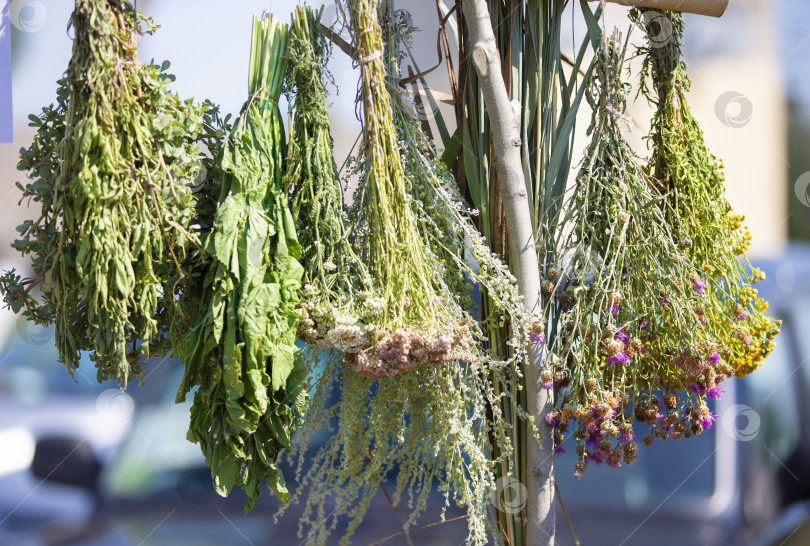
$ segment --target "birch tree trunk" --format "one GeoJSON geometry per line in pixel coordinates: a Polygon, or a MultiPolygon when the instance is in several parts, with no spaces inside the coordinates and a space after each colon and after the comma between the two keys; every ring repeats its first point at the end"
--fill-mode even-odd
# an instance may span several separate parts
{"type": "MultiPolygon", "coordinates": [[[[493,163],[499,179],[505,215],[509,249],[510,264],[527,308],[536,320],[542,310],[539,268],[531,219],[529,200],[522,167],[519,112],[514,111],[502,76],[500,59],[486,0],[463,0],[462,9],[467,25],[472,60],[479,80],[489,118],[494,157],[493,163]]],[[[525,544],[531,546],[550,545],[554,543],[555,528],[552,431],[543,418],[552,408],[553,399],[550,392],[540,388],[539,373],[546,352],[539,346],[533,346],[529,368],[523,371],[529,412],[534,418],[541,435],[542,445],[538,444],[531,430],[527,432],[527,463],[526,482],[527,492],[525,544]]]]}

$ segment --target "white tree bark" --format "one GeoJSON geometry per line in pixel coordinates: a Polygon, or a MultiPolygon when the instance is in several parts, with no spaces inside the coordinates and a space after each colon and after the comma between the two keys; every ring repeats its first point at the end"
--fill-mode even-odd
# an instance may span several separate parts
{"type": "MultiPolygon", "coordinates": [[[[533,317],[538,318],[542,310],[539,268],[531,219],[529,200],[522,167],[519,113],[513,110],[502,75],[500,58],[487,5],[485,0],[463,0],[462,7],[467,26],[472,60],[478,76],[490,122],[491,140],[494,151],[493,163],[499,179],[505,215],[511,267],[526,305],[533,317]]],[[[531,355],[529,369],[524,370],[529,413],[534,417],[541,434],[542,446],[535,441],[533,432],[528,431],[526,487],[528,491],[526,519],[525,544],[529,546],[553,545],[555,528],[552,430],[545,424],[544,417],[552,408],[553,399],[549,391],[540,388],[539,373],[545,352],[535,345],[531,355]]]]}

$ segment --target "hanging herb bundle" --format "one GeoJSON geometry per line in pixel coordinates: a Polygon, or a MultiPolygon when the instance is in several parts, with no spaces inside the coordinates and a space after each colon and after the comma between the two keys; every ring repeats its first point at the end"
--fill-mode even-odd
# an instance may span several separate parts
{"type": "Polygon", "coordinates": [[[40,324],[55,323],[55,338],[59,357],[70,373],[79,365],[80,352],[89,350],[98,370],[98,380],[113,378],[125,386],[129,379],[141,376],[144,359],[168,351],[169,341],[166,336],[174,319],[173,304],[185,278],[181,265],[196,236],[193,232],[195,198],[189,184],[199,173],[198,153],[194,144],[200,130],[204,109],[171,93],[169,86],[174,77],[164,73],[169,64],[142,66],[137,57],[137,35],[155,30],[151,22],[135,12],[129,2],[117,0],[77,0],[71,19],[74,35],[73,52],[65,77],[59,81],[56,105],[45,108],[39,117],[30,116],[38,132],[31,147],[23,150],[19,168],[30,171],[34,181],[22,187],[23,197],[38,203],[42,213],[18,227],[22,237],[12,245],[24,255],[32,255],[33,278],[23,279],[13,271],[5,274],[2,283],[5,301],[13,310],[40,324]],[[41,300],[31,296],[35,285],[41,289],[41,300]]]}
{"type": "Polygon", "coordinates": [[[385,77],[381,30],[377,21],[376,4],[367,0],[351,2],[352,24],[361,72],[361,93],[363,108],[364,139],[363,174],[355,200],[359,215],[354,235],[360,257],[367,264],[375,286],[380,292],[378,303],[380,315],[375,321],[375,329],[370,334],[369,347],[355,354],[346,354],[347,360],[357,373],[378,377],[391,376],[422,364],[438,366],[460,360],[469,360],[472,337],[469,322],[457,322],[458,313],[450,296],[443,293],[444,287],[431,268],[429,252],[416,227],[416,219],[409,203],[404,172],[385,77]]]}
{"type": "Polygon", "coordinates": [[[753,285],[764,278],[764,273],[750,266],[745,254],[752,237],[742,224],[744,217],[735,213],[726,199],[722,165],[709,151],[702,132],[688,105],[686,98],[690,83],[681,54],[684,24],[682,14],[654,11],[655,17],[648,17],[650,10],[639,8],[632,11],[632,17],[653,38],[661,30],[655,27],[666,21],[671,29],[671,36],[665,45],[652,38],[648,47],[641,48],[643,62],[641,91],[656,108],[649,140],[652,145],[652,156],[648,165],[666,199],[667,206],[661,209],[680,237],[680,245],[689,259],[701,269],[707,280],[705,305],[701,317],[716,334],[724,358],[733,365],[736,375],[741,377],[757,369],[774,348],[773,340],[779,332],[780,322],[766,317],[767,302],[759,298],[753,285]]]}
{"type": "MultiPolygon", "coordinates": [[[[435,159],[435,152],[412,118],[406,115],[401,96],[371,82],[378,76],[364,72],[362,95],[364,110],[371,106],[379,117],[366,124],[366,153],[357,161],[363,184],[379,184],[378,192],[404,210],[396,210],[397,218],[412,218],[411,248],[420,251],[413,256],[438,301],[413,300],[407,304],[384,299],[382,305],[396,305],[398,311],[424,305],[420,313],[399,318],[402,324],[412,316],[421,317],[438,309],[446,323],[467,325],[470,344],[463,349],[466,362],[411,366],[395,374],[371,374],[349,355],[347,364],[333,357],[316,385],[302,438],[305,443],[324,428],[333,432],[326,446],[318,452],[298,494],[306,490],[306,506],[302,521],[308,544],[324,544],[340,518],[348,515],[350,522],[342,543],[347,543],[367,511],[377,491],[390,475],[396,474],[396,488],[389,496],[394,507],[405,497],[411,512],[404,526],[407,530],[424,510],[435,479],[448,502],[451,498],[467,510],[470,544],[487,544],[495,465],[504,461],[491,459],[494,438],[501,453],[511,453],[505,422],[492,383],[496,378],[506,383],[519,381],[518,363],[524,360],[529,339],[528,315],[507,268],[489,250],[460,206],[443,187],[454,182],[435,159]],[[493,293],[499,305],[495,319],[514,323],[513,360],[493,363],[481,348],[481,331],[458,301],[458,295],[448,280],[465,277],[479,283],[493,293]],[[399,175],[399,186],[386,185],[391,179],[371,179],[371,155],[385,153],[384,164],[399,175]],[[424,223],[428,215],[451,227],[445,234],[424,223]],[[472,267],[464,258],[463,235],[469,237],[469,249],[477,265],[472,267]],[[340,401],[332,404],[332,389],[340,388],[340,401]],[[380,101],[380,95],[367,93],[376,88],[390,100],[380,101]],[[369,142],[369,127],[378,140],[369,142]],[[442,259],[433,251],[443,247],[442,259]]],[[[373,50],[382,55],[381,29],[377,20],[377,2],[361,0],[352,3],[353,24],[360,43],[361,67],[364,59],[377,63],[373,50]]],[[[387,38],[386,59],[391,79],[398,75],[396,52],[402,26],[397,12],[384,20],[387,38]]],[[[359,187],[352,214],[360,222],[374,220],[360,208],[373,203],[372,188],[359,187]]],[[[409,329],[397,339],[400,353],[407,351],[409,329]]],[[[402,355],[423,362],[431,354],[402,355]]],[[[383,326],[390,315],[383,311],[376,318],[383,326]]],[[[361,246],[361,256],[372,256],[371,251],[361,246]]],[[[399,261],[400,270],[414,262],[399,261]]],[[[382,249],[400,254],[406,249],[382,249]]],[[[404,229],[397,222],[390,229],[404,229]]],[[[373,229],[362,223],[358,229],[373,229]]]]}
{"type": "Polygon", "coordinates": [[[249,98],[234,125],[220,159],[221,189],[212,229],[205,242],[211,262],[203,286],[204,297],[199,322],[186,337],[180,355],[187,368],[176,401],[182,402],[189,391],[198,386],[191,411],[190,440],[199,443],[212,472],[216,491],[223,496],[236,484],[241,484],[248,496],[248,511],[260,494],[260,486],[264,479],[284,503],[290,499],[276,461],[281,450],[291,448],[291,437],[302,424],[308,398],[304,388],[306,370],[294,344],[299,320],[295,311],[302,274],[294,222],[281,187],[285,140],[278,104],[286,62],[287,26],[269,16],[254,19],[249,78],[249,98]]]}
{"type": "Polygon", "coordinates": [[[322,349],[334,348],[354,352],[364,347],[368,341],[363,321],[370,310],[365,303],[371,295],[371,278],[351,246],[343,206],[343,195],[333,153],[326,99],[325,78],[328,51],[326,41],[318,29],[319,17],[308,7],[298,6],[291,24],[288,50],[289,70],[287,85],[293,117],[287,167],[284,177],[284,189],[290,193],[290,207],[298,227],[298,238],[302,251],[301,263],[305,269],[299,311],[301,319],[298,332],[299,339],[322,349]]]}
{"type": "Polygon", "coordinates": [[[545,370],[541,376],[545,388],[559,388],[557,409],[545,418],[555,428],[555,443],[562,445],[563,435],[573,428],[577,457],[575,477],[580,477],[589,463],[606,463],[611,467],[632,463],[637,457],[633,420],[651,427],[644,443],[650,443],[654,437],[683,439],[711,427],[714,418],[704,398],[720,395],[716,385],[732,373],[708,337],[699,317],[706,300],[704,283],[673,240],[663,212],[667,206],[635,158],[622,133],[628,88],[621,80],[624,52],[615,37],[606,38],[596,56],[589,98],[593,111],[590,142],[566,208],[560,255],[570,257],[564,271],[548,268],[542,287],[550,306],[554,292],[560,309],[560,326],[551,349],[560,359],[555,370],[545,370]]]}

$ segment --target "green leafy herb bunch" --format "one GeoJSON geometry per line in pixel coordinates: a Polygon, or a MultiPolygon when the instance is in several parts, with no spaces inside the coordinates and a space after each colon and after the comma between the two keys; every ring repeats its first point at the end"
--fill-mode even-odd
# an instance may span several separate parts
{"type": "Polygon", "coordinates": [[[328,49],[326,41],[318,27],[320,14],[307,7],[297,6],[289,32],[287,89],[291,100],[292,122],[288,161],[283,183],[290,196],[290,207],[298,227],[298,238],[302,251],[301,262],[305,270],[298,311],[301,317],[298,333],[299,338],[309,344],[322,349],[335,348],[353,353],[367,346],[369,341],[364,322],[366,315],[375,310],[366,304],[371,297],[372,283],[368,270],[351,245],[339,176],[333,155],[326,93],[328,49]]]}
{"type": "Polygon", "coordinates": [[[288,34],[288,26],[269,16],[254,19],[249,74],[249,95],[219,157],[220,191],[211,231],[206,235],[205,246],[210,262],[203,284],[199,320],[185,338],[179,352],[186,369],[177,397],[179,403],[195,388],[188,439],[198,443],[212,472],[216,491],[224,496],[235,484],[240,484],[248,495],[248,511],[252,508],[264,480],[284,503],[290,499],[277,460],[282,450],[291,448],[291,437],[302,424],[308,398],[305,391],[306,369],[295,343],[299,320],[296,311],[303,272],[294,222],[282,184],[285,137],[277,101],[282,90],[288,34]]]}
{"type": "Polygon", "coordinates": [[[69,372],[78,367],[81,351],[89,351],[98,369],[98,380],[114,378],[123,386],[134,377],[141,377],[146,357],[167,353],[172,342],[166,337],[175,319],[174,302],[184,288],[184,259],[195,244],[195,196],[189,184],[199,173],[198,153],[196,147],[205,108],[180,98],[169,89],[173,77],[164,72],[169,63],[142,65],[137,56],[137,37],[156,28],[123,0],[77,0],[70,22],[74,35],[72,56],[66,74],[58,83],[57,102],[30,119],[38,131],[30,148],[23,149],[18,169],[29,171],[32,182],[20,187],[24,198],[37,203],[37,215],[17,228],[21,236],[13,245],[23,255],[30,256],[34,277],[24,279],[13,271],[5,274],[2,283],[5,301],[13,310],[40,324],[54,324],[57,353],[69,372]]]}

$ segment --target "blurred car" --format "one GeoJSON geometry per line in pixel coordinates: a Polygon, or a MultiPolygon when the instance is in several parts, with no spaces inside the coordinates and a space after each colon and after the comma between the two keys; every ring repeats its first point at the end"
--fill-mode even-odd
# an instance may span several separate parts
{"type": "Polygon", "coordinates": [[[13,542],[19,535],[40,527],[46,522],[79,517],[92,512],[92,503],[85,492],[37,480],[30,471],[37,441],[56,435],[67,435],[79,439],[82,445],[94,452],[99,461],[108,461],[127,434],[129,418],[134,410],[134,400],[130,394],[122,394],[118,388],[99,385],[95,378],[95,370],[90,360],[83,360],[72,379],[58,360],[52,331],[18,319],[8,334],[0,359],[0,542],[13,542]]]}

